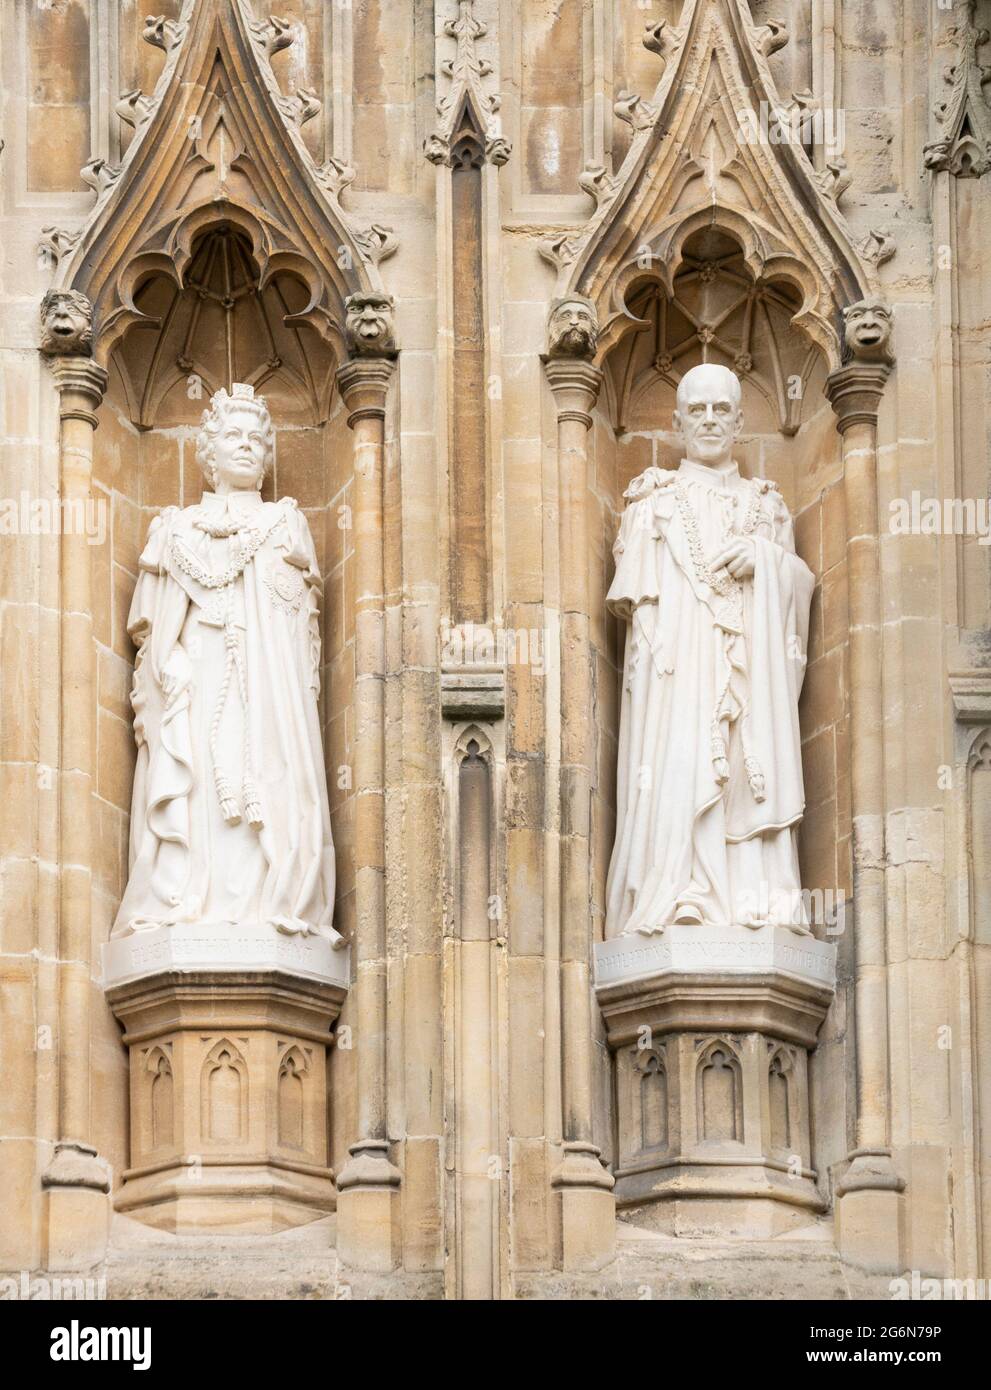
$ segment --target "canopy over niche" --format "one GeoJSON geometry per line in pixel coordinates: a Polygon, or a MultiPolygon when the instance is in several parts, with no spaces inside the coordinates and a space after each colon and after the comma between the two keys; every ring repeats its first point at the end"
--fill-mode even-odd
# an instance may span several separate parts
{"type": "Polygon", "coordinates": [[[681,261],[668,283],[656,274],[644,273],[626,292],[626,306],[632,330],[618,340],[604,360],[611,417],[618,431],[656,429],[660,401],[666,418],[671,395],[686,372],[700,362],[720,363],[732,369],[742,380],[750,430],[794,436],[803,422],[807,400],[822,402],[820,380],[825,374],[825,358],[818,346],[792,324],[802,305],[801,288],[786,278],[753,277],[740,243],[718,227],[708,226],[685,241],[681,261]]]}
{"type": "Polygon", "coordinates": [[[230,222],[220,221],[197,237],[180,285],[170,273],[151,273],[134,293],[133,301],[140,318],[114,348],[110,358],[119,378],[128,415],[141,429],[197,423],[207,397],[238,380],[264,393],[276,418],[290,423],[317,424],[328,416],[337,357],[329,345],[304,322],[293,321],[306,310],[310,295],[306,284],[290,271],[276,272],[262,285],[248,235],[230,222]]]}
{"type": "Polygon", "coordinates": [[[594,310],[598,327],[597,361],[603,362],[630,333],[639,339],[631,354],[620,357],[632,373],[631,382],[616,384],[617,413],[624,418],[651,358],[672,356],[672,370],[699,347],[695,360],[753,360],[744,374],[775,403],[780,431],[793,434],[801,422],[782,399],[777,374],[807,370],[803,356],[816,344],[829,371],[844,362],[844,309],[877,294],[876,264],[856,244],[838,203],[851,180],[840,153],[821,170],[812,165],[791,107],[777,92],[767,59],[788,41],[787,26],[775,20],[756,25],[746,0],[686,0],[676,22],[666,18],[648,26],[643,43],[658,59],[658,81],[653,94],[622,93],[614,111],[633,131],[628,153],[616,173],[590,164],[579,182],[597,206],[584,228],[546,238],[539,250],[557,268],[556,299],[583,298],[594,310]],[[733,284],[741,293],[741,304],[732,307],[733,284]],[[687,343],[691,327],[699,341],[687,343]],[[716,336],[703,342],[703,330],[716,336]]]}
{"type": "Polygon", "coordinates": [[[126,92],[115,110],[136,131],[118,168],[97,157],[82,172],[98,196],[88,221],[78,235],[47,228],[46,237],[59,262],[49,299],[87,300],[92,314],[92,355],[120,384],[132,422],[143,428],[187,423],[196,418],[206,394],[238,378],[264,390],[283,417],[318,424],[330,410],[334,368],[348,357],[347,306],[353,295],[387,304],[377,264],[397,248],[389,227],[360,227],[340,204],[355,171],[334,158],[317,167],[301,136],[301,127],[321,110],[316,94],[306,91],[283,95],[272,72],[271,55],[294,40],[283,19],[257,19],[249,0],[184,0],[178,19],[148,18],[143,37],[166,56],[154,93],[126,92]]]}

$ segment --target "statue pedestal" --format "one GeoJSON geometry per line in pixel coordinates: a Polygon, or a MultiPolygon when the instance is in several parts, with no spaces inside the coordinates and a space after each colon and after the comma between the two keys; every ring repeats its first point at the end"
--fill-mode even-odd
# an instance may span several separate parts
{"type": "Polygon", "coordinates": [[[767,1238],[805,1223],[824,1208],[811,1166],[807,1060],[835,990],[835,946],[780,928],[673,926],[660,935],[624,937],[595,946],[596,993],[605,1020],[615,1073],[619,1139],[615,1195],[618,1208],[637,1211],[637,1220],[674,1235],[767,1238]]]}
{"type": "Polygon", "coordinates": [[[116,1208],[154,1227],[180,1233],[216,1228],[228,1233],[268,1233],[307,1222],[331,1212],[337,1203],[333,1172],[328,1165],[327,1051],[348,985],[348,952],[323,938],[286,936],[264,926],[238,928],[181,924],[114,939],[103,947],[103,982],[109,1004],[122,1027],[130,1058],[130,1165],[115,1201],[116,1208]]]}

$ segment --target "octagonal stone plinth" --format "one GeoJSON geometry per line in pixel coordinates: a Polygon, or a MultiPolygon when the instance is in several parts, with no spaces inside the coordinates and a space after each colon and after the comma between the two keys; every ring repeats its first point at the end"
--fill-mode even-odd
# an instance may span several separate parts
{"type": "Polygon", "coordinates": [[[103,947],[104,987],[109,1004],[122,1026],[130,1060],[130,1165],[115,1199],[116,1208],[150,1225],[178,1233],[217,1228],[229,1234],[272,1232],[316,1219],[336,1207],[334,1176],[328,1162],[327,1061],[332,1029],[348,989],[348,951],[321,937],[283,936],[273,928],[179,925],[114,939],[103,947]]]}
{"type": "Polygon", "coordinates": [[[596,993],[604,1017],[615,1071],[618,1130],[616,1200],[643,1222],[676,1234],[768,1237],[805,1222],[825,1208],[811,1163],[807,1061],[835,990],[835,946],[779,927],[676,926],[652,937],[624,937],[595,946],[596,993]]]}

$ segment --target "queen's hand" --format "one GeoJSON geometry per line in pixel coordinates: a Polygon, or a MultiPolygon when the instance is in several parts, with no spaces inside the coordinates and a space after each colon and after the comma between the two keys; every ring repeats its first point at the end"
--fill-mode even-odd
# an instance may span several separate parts
{"type": "Polygon", "coordinates": [[[166,707],[171,707],[192,683],[192,668],[188,656],[182,647],[175,647],[162,669],[160,683],[165,699],[166,707]]]}

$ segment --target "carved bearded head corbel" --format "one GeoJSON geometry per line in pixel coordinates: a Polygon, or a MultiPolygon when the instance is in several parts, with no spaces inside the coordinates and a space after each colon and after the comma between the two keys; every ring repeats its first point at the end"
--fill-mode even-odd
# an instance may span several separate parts
{"type": "Polygon", "coordinates": [[[45,295],[41,305],[41,351],[50,355],[72,355],[89,356],[92,351],[93,332],[92,323],[92,305],[86,296],[75,290],[52,290],[45,295]]]}
{"type": "Polygon", "coordinates": [[[345,302],[345,332],[348,349],[355,357],[393,357],[396,352],[394,325],[394,301],[391,296],[379,293],[358,293],[349,296],[345,302]]]}
{"type": "Polygon", "coordinates": [[[597,344],[598,330],[595,307],[592,302],[579,296],[570,296],[552,302],[548,327],[548,358],[571,358],[589,359],[594,356],[597,344]]]}
{"type": "Polygon", "coordinates": [[[844,335],[844,356],[849,360],[858,362],[892,364],[893,358],[890,343],[892,324],[892,313],[890,307],[880,299],[866,299],[848,306],[843,311],[844,335]]]}

